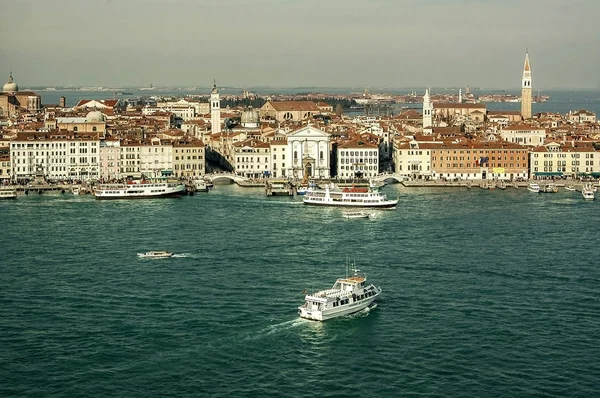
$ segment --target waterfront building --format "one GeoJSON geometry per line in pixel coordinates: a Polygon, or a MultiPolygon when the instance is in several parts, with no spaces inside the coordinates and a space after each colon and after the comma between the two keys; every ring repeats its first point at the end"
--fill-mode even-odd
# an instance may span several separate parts
{"type": "Polygon", "coordinates": [[[537,127],[527,124],[520,123],[518,124],[510,125],[500,130],[500,136],[503,140],[525,146],[532,146],[536,147],[543,144],[547,135],[547,130],[541,127],[537,127]]]}
{"type": "Polygon", "coordinates": [[[379,174],[379,148],[377,144],[364,141],[360,139],[349,140],[338,145],[337,150],[337,176],[340,178],[350,179],[355,178],[368,178],[373,177],[379,174]]]}
{"type": "Polygon", "coordinates": [[[140,141],[129,141],[123,140],[120,145],[120,169],[119,174],[121,178],[141,178],[140,166],[141,160],[141,149],[142,145],[140,141]]]}
{"type": "Polygon", "coordinates": [[[197,178],[205,175],[206,169],[206,156],[204,143],[200,140],[191,136],[183,139],[175,140],[173,142],[173,166],[174,176],[186,178],[197,178]]]}
{"type": "Polygon", "coordinates": [[[20,112],[37,112],[42,109],[41,96],[32,91],[19,91],[19,88],[17,84],[13,79],[12,72],[10,72],[8,80],[6,84],[4,84],[2,92],[0,94],[0,118],[8,118],[20,112]]]}
{"type": "Polygon", "coordinates": [[[211,124],[211,134],[217,134],[221,132],[221,121],[220,98],[218,89],[216,85],[216,81],[213,81],[213,86],[210,97],[210,102],[211,124]]]}
{"type": "Polygon", "coordinates": [[[434,137],[428,135],[427,137],[416,137],[411,137],[409,141],[403,141],[395,144],[394,157],[395,173],[414,179],[430,179],[432,174],[431,167],[431,149],[439,147],[443,143],[440,141],[434,141],[434,137]]]}
{"type": "Polygon", "coordinates": [[[80,180],[97,179],[99,175],[99,138],[97,133],[76,132],[60,130],[51,132],[19,132],[11,142],[12,175],[16,178],[30,178],[41,174],[47,179],[55,180],[66,179],[76,179],[80,180]]]}
{"type": "Polygon", "coordinates": [[[249,178],[261,178],[271,176],[271,156],[270,152],[271,146],[267,143],[262,141],[258,141],[254,139],[249,139],[245,141],[233,144],[234,157],[234,169],[237,174],[249,178]]]}
{"type": "Polygon", "coordinates": [[[298,122],[310,119],[315,115],[321,114],[321,110],[313,101],[272,101],[269,99],[260,109],[260,114],[261,118],[268,121],[281,122],[298,122]]]}
{"type": "Polygon", "coordinates": [[[521,114],[524,119],[530,119],[532,116],[532,79],[531,70],[528,53],[526,50],[522,79],[521,109],[521,114]]]}
{"type": "Polygon", "coordinates": [[[290,161],[286,163],[285,176],[301,179],[305,178],[315,178],[319,179],[330,178],[330,144],[331,138],[329,134],[309,124],[287,134],[287,144],[286,157],[290,161]]]}
{"type": "Polygon", "coordinates": [[[432,118],[433,114],[433,104],[430,99],[429,89],[426,89],[425,95],[423,97],[423,106],[422,121],[423,133],[428,134],[432,133],[433,122],[432,118]]]}
{"type": "Polygon", "coordinates": [[[271,176],[274,178],[286,177],[286,161],[289,163],[290,161],[286,159],[286,155],[288,144],[287,138],[283,135],[274,133],[273,138],[269,140],[271,159],[271,176]]]}
{"type": "Polygon", "coordinates": [[[120,138],[106,138],[101,140],[100,139],[99,154],[99,175],[101,179],[108,180],[116,179],[120,178],[120,138]]]}
{"type": "Polygon", "coordinates": [[[530,154],[531,173],[532,177],[553,177],[570,176],[574,178],[590,176],[596,178],[600,177],[600,154],[590,142],[584,143],[571,142],[567,143],[551,142],[534,148],[530,154]]]}
{"type": "Polygon", "coordinates": [[[503,141],[473,141],[462,138],[458,138],[453,141],[440,144],[431,144],[431,174],[434,179],[449,179],[474,180],[499,179],[512,180],[516,178],[528,178],[528,157],[529,149],[520,145],[503,141]]]}
{"type": "Polygon", "coordinates": [[[0,185],[3,185],[7,181],[11,181],[12,177],[12,171],[10,154],[10,150],[6,147],[7,151],[3,150],[5,148],[0,148],[0,185]]]}
{"type": "Polygon", "coordinates": [[[156,178],[165,175],[173,175],[173,146],[171,142],[156,137],[146,141],[142,141],[139,154],[140,156],[139,171],[143,176],[156,178]]]}

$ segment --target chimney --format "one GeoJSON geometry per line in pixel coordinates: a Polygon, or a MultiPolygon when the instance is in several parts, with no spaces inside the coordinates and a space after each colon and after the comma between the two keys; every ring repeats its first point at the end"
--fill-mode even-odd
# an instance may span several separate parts
{"type": "Polygon", "coordinates": [[[66,106],[66,98],[63,96],[61,96],[59,100],[59,105],[61,108],[65,108],[66,106]]]}

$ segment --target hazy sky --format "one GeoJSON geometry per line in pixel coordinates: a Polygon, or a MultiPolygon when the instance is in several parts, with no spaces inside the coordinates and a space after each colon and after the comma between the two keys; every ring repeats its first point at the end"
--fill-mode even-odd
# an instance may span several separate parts
{"type": "Polygon", "coordinates": [[[254,87],[261,86],[284,87],[306,86],[395,88],[408,87],[454,87],[463,86],[512,89],[520,87],[525,49],[529,48],[534,89],[567,88],[600,88],[600,0],[197,0],[0,0],[2,20],[0,24],[0,81],[6,81],[10,68],[20,87],[43,85],[138,86],[155,85],[208,87],[215,77],[219,86],[254,87]]]}

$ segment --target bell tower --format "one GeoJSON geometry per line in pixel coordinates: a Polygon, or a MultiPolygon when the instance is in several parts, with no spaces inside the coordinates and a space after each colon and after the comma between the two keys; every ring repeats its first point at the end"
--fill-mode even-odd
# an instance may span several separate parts
{"type": "Polygon", "coordinates": [[[524,119],[530,119],[532,116],[532,82],[531,69],[529,60],[528,51],[526,51],[525,60],[522,78],[522,85],[521,108],[521,114],[524,119]]]}
{"type": "Polygon", "coordinates": [[[221,123],[220,102],[220,98],[218,89],[216,85],[216,81],[217,80],[213,79],[213,87],[211,91],[210,101],[211,123],[211,134],[217,133],[221,133],[221,123]]]}
{"type": "Polygon", "coordinates": [[[423,97],[423,132],[426,134],[432,134],[432,116],[433,106],[431,102],[430,97],[429,89],[427,89],[423,97]]]}

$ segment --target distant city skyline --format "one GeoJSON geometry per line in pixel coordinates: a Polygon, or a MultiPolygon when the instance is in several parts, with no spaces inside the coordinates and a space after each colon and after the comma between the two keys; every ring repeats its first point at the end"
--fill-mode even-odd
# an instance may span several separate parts
{"type": "Polygon", "coordinates": [[[365,87],[397,89],[427,87],[465,87],[516,90],[520,87],[525,50],[529,50],[532,70],[533,90],[600,88],[600,53],[596,20],[600,12],[600,3],[595,0],[537,0],[492,2],[487,0],[379,0],[367,2],[359,0],[332,1],[236,0],[209,1],[181,0],[107,0],[97,2],[70,0],[5,2],[2,7],[6,16],[0,26],[3,42],[0,48],[0,80],[5,82],[11,69],[19,86],[98,86],[143,87],[147,85],[177,87],[209,87],[214,77],[221,86],[290,88],[297,87],[365,87]]]}

